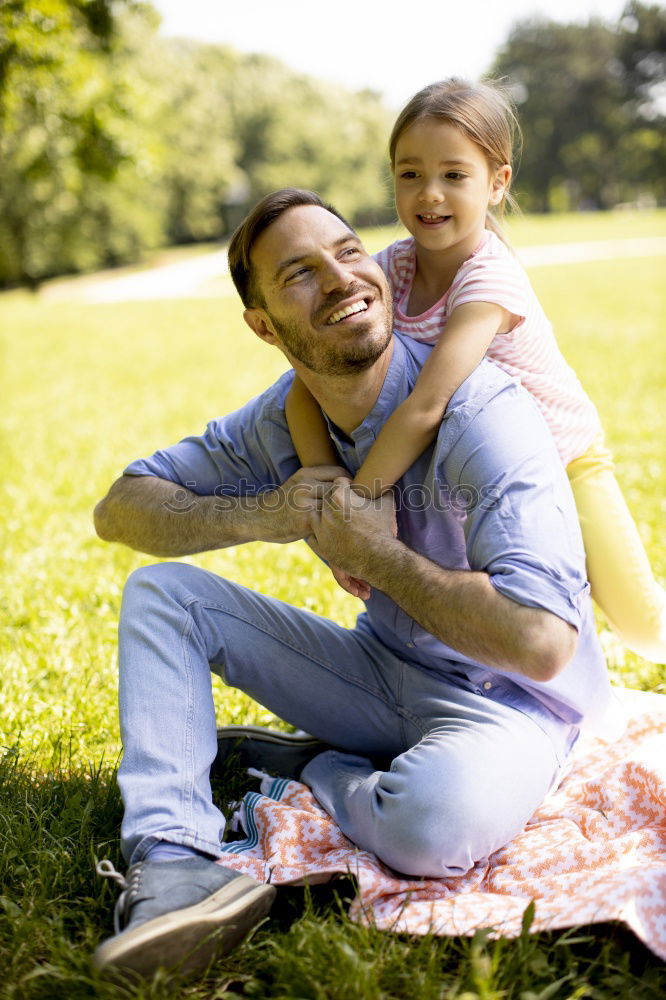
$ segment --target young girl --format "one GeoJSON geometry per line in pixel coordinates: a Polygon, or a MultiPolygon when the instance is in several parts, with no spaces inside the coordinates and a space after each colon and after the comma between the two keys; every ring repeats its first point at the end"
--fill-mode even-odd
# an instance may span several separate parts
{"type": "MultiPolygon", "coordinates": [[[[392,487],[436,436],[450,397],[486,355],[521,382],[535,399],[552,432],[574,492],[585,545],[592,594],[623,642],[639,654],[659,662],[666,660],[666,595],[654,580],[642,543],[614,476],[612,460],[605,447],[596,409],[559,351],[551,327],[523,271],[502,236],[491,210],[501,219],[505,203],[510,200],[511,163],[516,121],[507,97],[495,86],[452,79],[428,86],[413,97],[400,114],[391,133],[389,148],[398,216],[413,238],[397,241],[376,256],[392,287],[395,331],[435,345],[409,397],[388,419],[353,482],[358,490],[374,496],[392,487]]],[[[318,406],[298,377],[287,399],[287,420],[302,465],[339,464],[318,406]]],[[[336,580],[353,594],[366,597],[367,586],[332,567],[336,580]]]]}

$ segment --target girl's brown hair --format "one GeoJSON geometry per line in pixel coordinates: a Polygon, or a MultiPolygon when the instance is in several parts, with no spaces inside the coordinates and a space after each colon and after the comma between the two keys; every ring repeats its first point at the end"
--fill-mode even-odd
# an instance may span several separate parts
{"type": "MultiPolygon", "coordinates": [[[[474,84],[456,77],[430,84],[417,93],[401,111],[393,127],[389,142],[389,153],[392,170],[395,165],[396,146],[403,133],[418,121],[429,119],[448,123],[457,128],[478,145],[484,153],[491,169],[497,169],[505,164],[512,165],[515,151],[519,151],[521,135],[512,100],[507,91],[496,80],[474,84]]],[[[486,216],[486,227],[505,240],[500,225],[506,205],[517,211],[517,203],[508,189],[495,209],[496,216],[489,210],[486,216]]]]}

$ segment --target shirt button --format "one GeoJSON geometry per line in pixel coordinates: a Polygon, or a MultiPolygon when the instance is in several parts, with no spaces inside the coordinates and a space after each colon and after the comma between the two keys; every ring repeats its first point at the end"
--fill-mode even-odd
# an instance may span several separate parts
{"type": "Polygon", "coordinates": [[[413,642],[409,642],[406,644],[408,648],[414,648],[414,644],[413,642]]]}
{"type": "Polygon", "coordinates": [[[492,683],[488,681],[485,681],[483,685],[484,690],[489,691],[492,687],[492,683]]]}

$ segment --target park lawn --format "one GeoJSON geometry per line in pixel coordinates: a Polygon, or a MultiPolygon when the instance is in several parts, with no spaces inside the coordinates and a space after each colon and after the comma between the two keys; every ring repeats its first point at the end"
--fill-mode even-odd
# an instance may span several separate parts
{"type": "MultiPolygon", "coordinates": [[[[645,210],[619,210],[608,212],[585,212],[539,215],[507,214],[504,226],[507,235],[517,249],[528,246],[562,243],[666,237],[666,208],[645,210]]],[[[220,250],[221,243],[208,242],[183,246],[159,248],[148,252],[138,264],[98,272],[94,275],[67,276],[56,278],[44,283],[43,288],[49,301],[61,301],[77,297],[87,288],[92,280],[107,279],[140,272],[155,267],[187,260],[220,250]]],[[[397,220],[394,224],[365,229],[362,235],[367,249],[373,254],[395,240],[409,235],[397,220]]],[[[237,297],[229,274],[211,278],[207,283],[207,293],[214,297],[226,296],[237,297]]]]}
{"type": "Polygon", "coordinates": [[[547,245],[559,243],[662,237],[666,236],[666,209],[638,210],[627,209],[604,212],[557,213],[546,215],[536,215],[508,214],[506,228],[511,241],[518,247],[533,245],[547,245]]]}
{"type": "MultiPolygon", "coordinates": [[[[0,744],[6,749],[0,777],[0,997],[21,1000],[88,997],[207,998],[229,996],[338,998],[545,998],[658,997],[666,987],[664,968],[622,931],[526,936],[519,941],[415,940],[353,926],[326,890],[313,890],[303,913],[303,890],[285,891],[266,929],[219,965],[205,982],[180,993],[165,975],[133,992],[100,982],[88,967],[87,956],[100,936],[110,933],[112,893],[93,876],[93,858],[109,855],[121,867],[117,847],[120,807],[111,772],[120,752],[116,708],[116,624],[123,581],[133,568],[154,560],[95,539],[91,509],[129,460],[203,428],[210,417],[234,408],[271,382],[286,367],[280,355],[261,344],[243,324],[239,305],[231,299],[87,306],[49,305],[14,294],[0,299],[1,359],[8,376],[2,417],[2,633],[3,681],[0,697],[0,744]]],[[[532,273],[534,284],[555,325],[563,350],[598,406],[617,460],[618,477],[636,516],[657,576],[666,579],[663,385],[665,367],[663,262],[659,258],[540,268],[532,273]]],[[[303,544],[275,547],[257,544],[194,557],[191,561],[246,585],[351,624],[360,605],[340,590],[303,544]]],[[[598,620],[615,682],[665,691],[663,670],[623,650],[598,620]]],[[[271,723],[271,714],[214,681],[220,720],[271,723]]]]}
{"type": "MultiPolygon", "coordinates": [[[[617,210],[610,212],[591,212],[561,213],[545,215],[524,215],[520,213],[507,213],[504,223],[505,233],[515,247],[540,246],[565,243],[593,242],[598,241],[666,237],[666,208],[651,210],[617,210]]],[[[364,241],[369,251],[375,253],[396,239],[402,239],[409,235],[400,222],[394,225],[382,226],[364,231],[364,241]]]]}

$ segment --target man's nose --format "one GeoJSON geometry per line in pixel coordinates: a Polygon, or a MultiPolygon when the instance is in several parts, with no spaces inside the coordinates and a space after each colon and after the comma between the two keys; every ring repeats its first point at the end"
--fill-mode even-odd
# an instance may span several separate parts
{"type": "Polygon", "coordinates": [[[322,289],[326,294],[341,288],[346,288],[352,279],[352,277],[347,267],[334,257],[329,257],[324,260],[321,271],[322,277],[322,289]]]}

